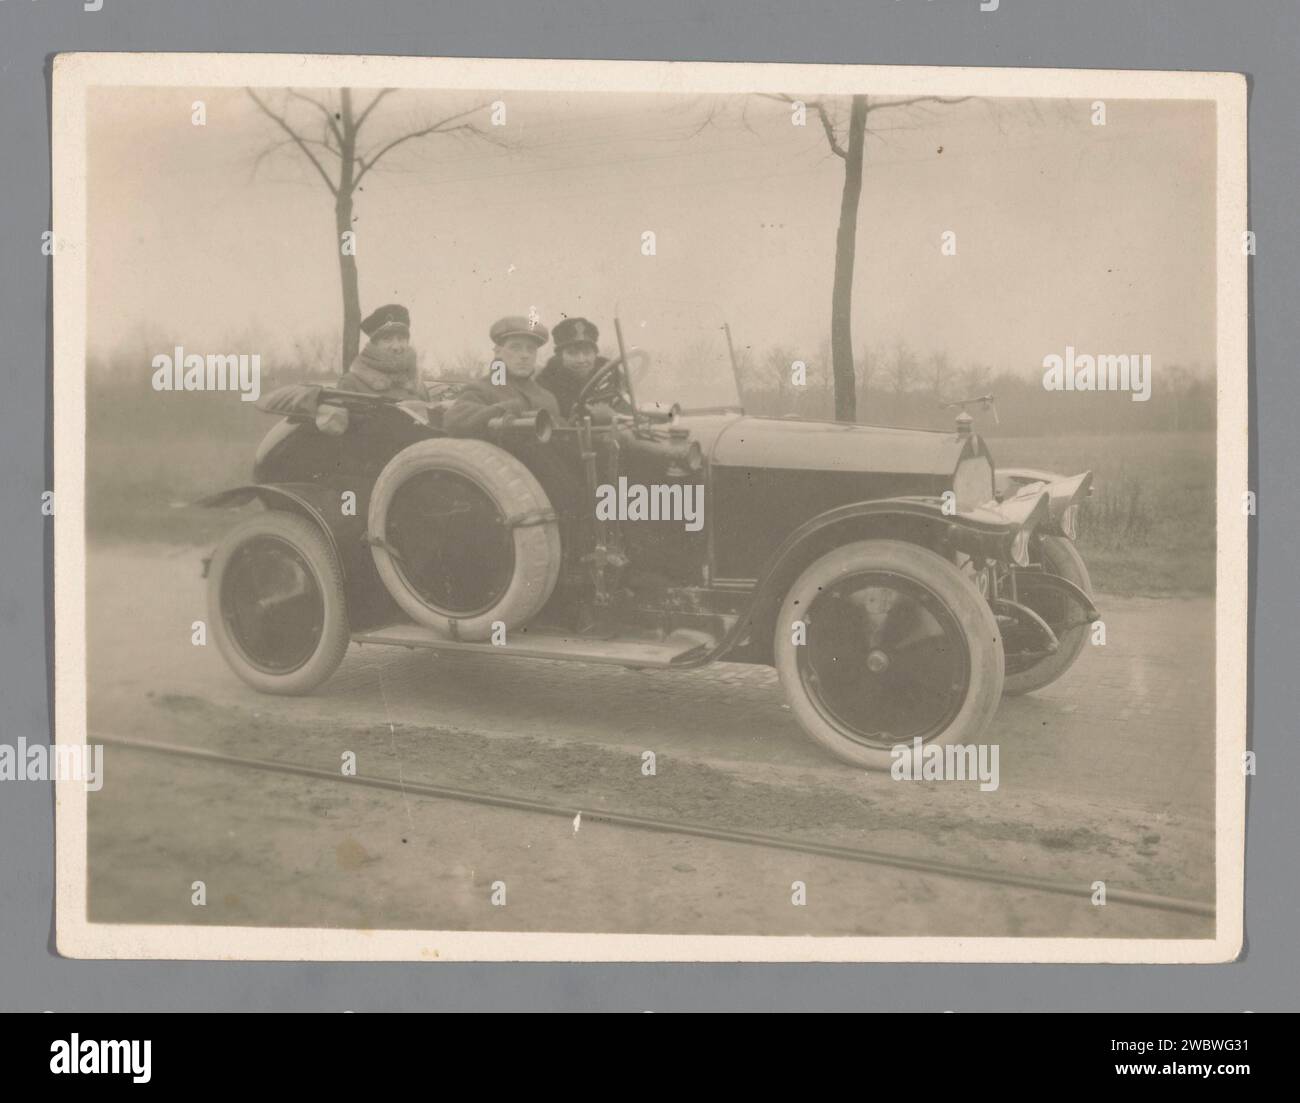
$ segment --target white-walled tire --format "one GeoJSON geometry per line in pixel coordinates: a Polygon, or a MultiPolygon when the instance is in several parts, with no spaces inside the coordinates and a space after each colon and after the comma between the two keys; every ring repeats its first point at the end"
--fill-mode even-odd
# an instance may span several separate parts
{"type": "Polygon", "coordinates": [[[270,694],[299,695],[309,693],[329,678],[339,666],[351,638],[341,570],[328,540],[315,525],[299,516],[273,510],[257,514],[235,526],[220,542],[208,566],[209,628],[232,671],[253,688],[270,694]]]}
{"type": "Polygon", "coordinates": [[[924,547],[894,540],[867,540],[842,546],[816,560],[800,575],[786,595],[775,626],[775,665],[794,715],[807,734],[845,762],[870,769],[888,770],[895,759],[891,748],[920,737],[924,745],[977,742],[999,708],[1004,676],[1003,651],[996,621],[984,598],[952,564],[924,547]]]}
{"type": "Polygon", "coordinates": [[[488,640],[497,621],[512,629],[528,622],[548,601],[561,571],[561,547],[558,523],[543,488],[523,463],[503,450],[485,441],[443,438],[415,443],[392,458],[378,477],[370,498],[367,535],[377,571],[393,598],[412,619],[452,639],[488,640]]]}

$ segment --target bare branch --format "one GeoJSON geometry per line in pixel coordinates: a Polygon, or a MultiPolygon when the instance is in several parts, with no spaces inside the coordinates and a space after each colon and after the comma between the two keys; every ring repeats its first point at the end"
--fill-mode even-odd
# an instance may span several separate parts
{"type": "Polygon", "coordinates": [[[497,136],[487,131],[482,130],[473,124],[461,124],[463,125],[452,129],[462,130],[485,142],[502,149],[514,149],[519,147],[513,146],[503,138],[497,136]]]}
{"type": "Polygon", "coordinates": [[[992,120],[999,134],[1004,135],[1007,133],[1006,129],[1003,124],[1001,113],[995,106],[994,100],[990,99],[983,100],[988,115],[992,120]]]}
{"type": "Polygon", "coordinates": [[[710,103],[700,124],[688,134],[683,139],[689,141],[713,125],[714,120],[720,112],[715,103],[710,103]]]}
{"type": "Polygon", "coordinates": [[[292,139],[286,138],[263,148],[258,154],[253,163],[250,172],[250,181],[254,178],[263,161],[269,156],[285,146],[292,143],[292,139]]]}
{"type": "Polygon", "coordinates": [[[335,133],[329,125],[323,123],[321,130],[321,138],[317,144],[318,144],[336,156],[342,157],[341,149],[337,147],[331,142],[331,138],[335,136],[335,133]]]}
{"type": "Polygon", "coordinates": [[[835,133],[834,128],[824,105],[819,102],[813,105],[821,121],[832,152],[842,159],[847,161],[847,152],[838,142],[835,133]]]}
{"type": "Polygon", "coordinates": [[[868,113],[882,109],[909,106],[920,103],[928,102],[946,104],[960,103],[976,97],[969,96],[955,97],[943,97],[928,95],[897,100],[877,101],[869,104],[867,109],[868,113]]]}
{"type": "Polygon", "coordinates": [[[742,102],[740,118],[740,122],[743,128],[752,135],[759,137],[758,133],[748,121],[748,111],[750,104],[749,98],[747,96],[742,102]]]}
{"type": "Polygon", "coordinates": [[[334,113],[328,106],[309,96],[294,89],[287,90],[289,96],[306,102],[322,113],[330,128],[334,133],[335,137],[342,141],[342,137],[334,113]]]}
{"type": "MultiPolygon", "coordinates": [[[[508,148],[503,142],[489,136],[471,124],[461,124],[456,126],[427,132],[448,135],[453,135],[460,132],[473,134],[493,144],[508,148]]],[[[362,177],[375,165],[377,159],[386,149],[378,153],[371,160],[367,161],[364,156],[358,155],[355,159],[360,169],[354,180],[354,186],[361,181],[362,177]]],[[[424,132],[406,136],[411,137],[427,136],[424,132]]]]}
{"type": "MultiPolygon", "coordinates": [[[[866,109],[868,115],[877,110],[911,106],[923,103],[954,104],[975,98],[971,96],[947,97],[926,95],[892,100],[869,100],[866,109]]],[[[824,101],[805,101],[805,106],[815,111],[820,119],[832,152],[842,159],[847,159],[847,152],[840,144],[834,129],[834,124],[824,101]]],[[[761,97],[791,104],[801,102],[791,95],[759,93],[761,97]]],[[[877,136],[868,128],[866,134],[877,136]]]]}
{"type": "Polygon", "coordinates": [[[473,126],[466,124],[453,127],[448,124],[484,109],[488,104],[482,104],[450,116],[419,130],[410,132],[391,141],[372,154],[357,156],[357,163],[362,167],[353,183],[354,188],[359,183],[366,173],[370,171],[380,159],[393,149],[405,142],[437,133],[449,133],[461,130],[476,130],[473,126]]]}
{"type": "Polygon", "coordinates": [[[384,97],[394,92],[396,89],[388,88],[380,90],[357,118],[354,125],[354,130],[359,130],[369,115],[384,97]]]}
{"type": "Polygon", "coordinates": [[[333,196],[337,196],[337,188],[317,158],[308,147],[308,142],[295,132],[285,119],[271,110],[251,88],[246,88],[245,91],[259,108],[282,129],[312,164],[333,196]]]}
{"type": "Polygon", "coordinates": [[[790,104],[803,102],[805,107],[813,109],[817,114],[821,122],[832,153],[843,160],[847,160],[847,151],[840,145],[834,130],[834,126],[824,103],[820,101],[801,101],[794,97],[787,94],[771,94],[761,93],[762,98],[772,99],[790,104]]]}
{"type": "MultiPolygon", "coordinates": [[[[284,147],[295,143],[295,139],[291,137],[273,143],[260,151],[254,161],[250,173],[250,179],[254,178],[263,161],[268,157],[284,147]]],[[[312,139],[301,139],[309,144],[321,146],[338,157],[338,152],[326,144],[312,139]]]]}

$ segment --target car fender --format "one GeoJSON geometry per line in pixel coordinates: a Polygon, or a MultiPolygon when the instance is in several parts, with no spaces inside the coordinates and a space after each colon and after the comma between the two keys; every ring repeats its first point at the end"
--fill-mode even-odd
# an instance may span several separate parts
{"type": "Polygon", "coordinates": [[[1028,468],[999,468],[995,475],[995,491],[1000,502],[1035,484],[1044,484],[1049,497],[1048,519],[1041,527],[1043,531],[1074,538],[1074,526],[1064,517],[1069,508],[1092,496],[1093,475],[1090,470],[1075,476],[1067,476],[1044,470],[1028,468]]]}
{"type": "Polygon", "coordinates": [[[335,486],[311,482],[296,483],[248,484],[231,488],[199,500],[193,505],[203,508],[239,508],[255,500],[268,509],[288,511],[304,517],[318,527],[327,539],[345,578],[356,569],[358,556],[365,554],[364,536],[366,523],[368,488],[358,489],[354,512],[344,513],[342,490],[335,486]]]}
{"type": "Polygon", "coordinates": [[[1042,518],[1048,505],[1045,492],[1019,504],[1016,518],[995,511],[996,503],[959,513],[946,513],[941,499],[905,497],[865,501],[843,505],[814,516],[792,532],[770,557],[756,585],[749,609],[719,648],[719,654],[738,646],[764,653],[771,647],[770,628],[782,600],[798,573],[820,555],[852,540],[875,537],[907,540],[934,549],[949,547],[975,555],[1004,556],[1017,531],[1027,520],[1042,518]]]}
{"type": "Polygon", "coordinates": [[[1050,484],[1068,478],[1065,475],[1046,470],[1023,467],[997,467],[995,474],[995,490],[999,497],[1004,497],[1031,483],[1042,482],[1050,484]]]}
{"type": "MultiPolygon", "coordinates": [[[[826,545],[826,534],[838,528],[861,530],[863,521],[894,521],[910,525],[917,534],[930,537],[922,543],[941,544],[949,541],[961,550],[996,554],[1017,531],[1021,523],[986,507],[965,511],[947,512],[941,498],[899,497],[846,504],[817,515],[794,530],[776,550],[765,567],[759,583],[760,592],[788,572],[788,563],[806,560],[808,548],[826,545]]],[[[859,537],[846,534],[837,544],[859,537]]]]}

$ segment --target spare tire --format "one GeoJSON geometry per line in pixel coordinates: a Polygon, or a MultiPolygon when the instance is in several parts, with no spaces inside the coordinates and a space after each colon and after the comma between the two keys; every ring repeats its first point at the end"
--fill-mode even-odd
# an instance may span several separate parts
{"type": "Polygon", "coordinates": [[[503,450],[485,441],[446,438],[422,441],[397,453],[382,470],[370,496],[367,537],[378,573],[397,604],[417,622],[456,640],[488,640],[495,622],[502,622],[508,630],[524,624],[543,607],[554,589],[561,568],[561,541],[554,510],[539,482],[521,462],[503,450]]]}

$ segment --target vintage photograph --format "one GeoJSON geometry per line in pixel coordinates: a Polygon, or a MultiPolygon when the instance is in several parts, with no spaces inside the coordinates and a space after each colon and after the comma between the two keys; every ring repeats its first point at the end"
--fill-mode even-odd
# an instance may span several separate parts
{"type": "Polygon", "coordinates": [[[1241,949],[1246,719],[1246,330],[1245,81],[1231,74],[209,55],[60,55],[54,65],[55,584],[58,805],[58,950],[70,956],[333,959],[1222,961],[1241,949]]]}

